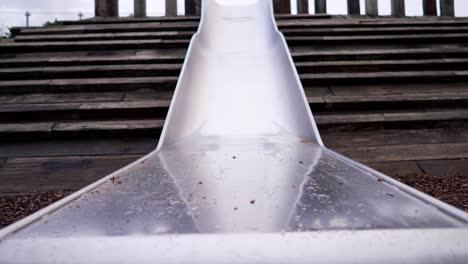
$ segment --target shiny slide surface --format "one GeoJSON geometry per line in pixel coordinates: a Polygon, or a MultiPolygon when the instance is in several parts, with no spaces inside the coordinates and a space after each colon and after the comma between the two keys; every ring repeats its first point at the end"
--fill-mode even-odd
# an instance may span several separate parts
{"type": "Polygon", "coordinates": [[[388,263],[464,263],[468,257],[468,218],[467,214],[329,150],[323,145],[284,37],[277,29],[270,0],[204,0],[202,19],[198,33],[193,37],[158,147],[154,152],[76,193],[0,231],[0,263],[312,263],[388,263]]]}

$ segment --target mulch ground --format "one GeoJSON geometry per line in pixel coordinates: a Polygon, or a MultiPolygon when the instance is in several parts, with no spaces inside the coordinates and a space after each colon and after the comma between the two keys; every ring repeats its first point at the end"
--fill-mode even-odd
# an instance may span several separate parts
{"type": "MultiPolygon", "coordinates": [[[[394,177],[397,179],[413,187],[434,197],[461,209],[468,213],[468,176],[454,176],[440,177],[418,174],[411,174],[407,175],[394,177]]],[[[4,196],[0,196],[0,228],[6,226],[43,208],[55,202],[71,193],[72,192],[49,192],[29,195],[4,196]]]]}
{"type": "Polygon", "coordinates": [[[45,193],[27,195],[5,196],[0,196],[0,228],[6,226],[27,216],[67,196],[71,192],[49,192],[45,193]]]}
{"type": "Polygon", "coordinates": [[[411,174],[407,175],[394,177],[404,183],[427,194],[465,211],[468,212],[468,175],[464,176],[450,175],[452,176],[432,176],[421,174],[411,174]]]}

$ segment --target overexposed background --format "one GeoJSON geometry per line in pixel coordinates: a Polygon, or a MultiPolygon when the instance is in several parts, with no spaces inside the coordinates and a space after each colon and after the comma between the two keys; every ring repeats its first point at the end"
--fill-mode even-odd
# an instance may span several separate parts
{"type": "MultiPolygon", "coordinates": [[[[60,20],[78,20],[78,13],[83,13],[85,19],[94,16],[94,0],[75,0],[71,1],[67,0],[0,0],[0,34],[4,34],[8,27],[17,26],[25,26],[26,22],[25,13],[27,11],[31,13],[30,22],[30,26],[39,26],[47,21],[60,20]]],[[[160,16],[164,15],[165,5],[165,0],[147,0],[147,11],[149,16],[160,16]]],[[[328,13],[333,14],[346,14],[347,10],[347,0],[327,0],[328,13]]],[[[418,16],[422,15],[422,0],[406,0],[406,12],[408,16],[418,16]]],[[[455,0],[455,16],[468,16],[468,0],[455,0]]],[[[129,16],[133,11],[133,0],[120,0],[119,4],[120,16],[129,16]]],[[[382,15],[390,15],[390,0],[379,0],[379,13],[382,15]]],[[[179,11],[180,15],[184,13],[184,0],[173,0],[178,1],[179,11]]],[[[309,0],[310,4],[310,12],[314,14],[314,0],[309,0]]],[[[294,14],[296,11],[296,0],[292,0],[292,8],[294,14]]],[[[361,0],[361,13],[364,14],[364,4],[365,0],[361,0]]]]}

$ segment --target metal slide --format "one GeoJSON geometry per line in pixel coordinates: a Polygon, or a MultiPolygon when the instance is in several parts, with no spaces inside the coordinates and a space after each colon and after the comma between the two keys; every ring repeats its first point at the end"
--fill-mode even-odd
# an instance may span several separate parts
{"type": "Polygon", "coordinates": [[[158,147],[153,153],[45,209],[0,231],[0,263],[292,263],[465,263],[468,259],[468,218],[467,214],[332,151],[323,145],[286,43],[276,26],[270,0],[204,0],[202,19],[198,33],[193,37],[158,147]]]}

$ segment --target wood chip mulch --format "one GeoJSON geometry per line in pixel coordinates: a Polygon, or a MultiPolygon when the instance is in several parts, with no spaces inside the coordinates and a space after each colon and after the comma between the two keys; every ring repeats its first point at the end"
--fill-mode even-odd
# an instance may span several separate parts
{"type": "Polygon", "coordinates": [[[6,195],[0,196],[0,228],[4,227],[25,217],[55,202],[66,196],[72,192],[48,192],[44,193],[23,195],[8,196],[6,195]]]}
{"type": "Polygon", "coordinates": [[[410,186],[456,207],[468,213],[468,175],[464,176],[457,175],[443,176],[433,176],[422,174],[411,174],[407,175],[394,177],[398,180],[410,186]]]}
{"type": "MultiPolygon", "coordinates": [[[[468,212],[468,176],[458,176],[454,175],[442,177],[443,176],[431,176],[423,174],[410,174],[396,177],[395,178],[417,189],[434,197],[461,209],[468,212]]],[[[0,228],[4,227],[41,209],[49,205],[70,194],[72,192],[46,192],[48,193],[32,194],[30,195],[0,196],[0,228]]]]}

